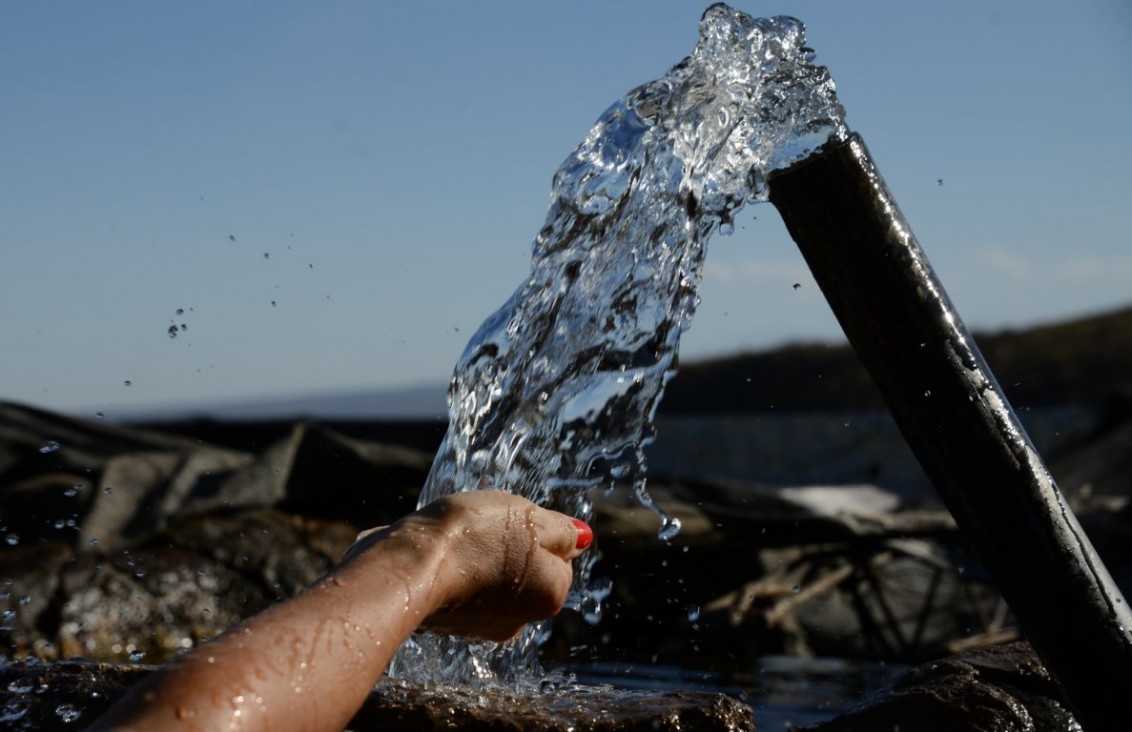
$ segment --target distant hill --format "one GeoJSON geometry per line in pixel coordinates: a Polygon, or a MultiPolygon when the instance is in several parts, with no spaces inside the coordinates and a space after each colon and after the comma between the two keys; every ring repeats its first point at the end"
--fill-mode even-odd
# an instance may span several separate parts
{"type": "MultiPolygon", "coordinates": [[[[885,408],[879,393],[849,345],[800,344],[763,352],[684,364],[666,390],[660,414],[750,413],[770,410],[827,411],[885,408]]],[[[974,334],[975,341],[1010,400],[1017,408],[1064,404],[1098,404],[1116,397],[1132,397],[1132,307],[1110,313],[1024,330],[974,334]]]]}
{"type": "MultiPolygon", "coordinates": [[[[660,415],[701,414],[735,414],[770,411],[834,411],[884,408],[880,395],[849,345],[795,344],[772,350],[684,364],[668,387],[660,408],[660,415]]],[[[1117,396],[1132,397],[1132,307],[1115,312],[1031,329],[974,335],[975,340],[1015,407],[1074,404],[1095,404],[1117,396]]],[[[144,410],[125,415],[126,421],[168,422],[198,417],[232,422],[313,418],[323,420],[401,420],[430,422],[446,419],[445,384],[418,387],[259,399],[144,410]]]]}
{"type": "Polygon", "coordinates": [[[304,418],[359,420],[373,419],[394,420],[429,420],[447,416],[446,396],[447,384],[439,384],[386,389],[347,391],[295,396],[265,397],[184,405],[169,405],[124,412],[124,420],[134,422],[152,422],[199,418],[230,421],[259,420],[284,420],[304,418]]]}

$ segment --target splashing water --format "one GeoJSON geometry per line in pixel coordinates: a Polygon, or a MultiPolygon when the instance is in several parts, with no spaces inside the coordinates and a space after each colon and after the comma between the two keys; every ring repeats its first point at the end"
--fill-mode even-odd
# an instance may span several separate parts
{"type": "MultiPolygon", "coordinates": [[[[421,505],[459,491],[499,487],[566,514],[590,518],[590,488],[630,481],[638,499],[661,515],[660,538],[672,539],[680,525],[654,507],[646,492],[643,447],[653,439],[653,416],[672,370],[679,339],[694,313],[707,238],[717,230],[730,233],[734,214],[749,201],[766,200],[766,174],[805,159],[823,144],[848,135],[832,81],[825,68],[812,65],[801,22],[791,18],[756,19],[718,3],[704,12],[695,51],[658,80],[639,87],[611,106],[557,171],[547,221],[534,242],[531,275],[471,339],[457,365],[449,390],[450,426],[422,493],[421,505]]],[[[404,645],[391,666],[390,675],[440,682],[500,681],[513,686],[537,675],[536,653],[546,629],[536,624],[507,645],[469,643],[422,633],[404,645]]],[[[571,604],[596,618],[606,589],[587,586],[592,556],[579,562],[571,604]]]]}

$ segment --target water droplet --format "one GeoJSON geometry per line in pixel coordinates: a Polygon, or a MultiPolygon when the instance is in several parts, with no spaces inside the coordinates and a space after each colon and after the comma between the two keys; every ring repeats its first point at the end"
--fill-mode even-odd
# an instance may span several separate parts
{"type": "Polygon", "coordinates": [[[687,611],[687,617],[690,622],[696,622],[700,618],[701,610],[698,605],[690,605],[687,611]]]}
{"type": "Polygon", "coordinates": [[[113,491],[112,487],[108,486],[103,487],[103,492],[106,494],[111,494],[113,491]]]}
{"type": "MultiPolygon", "coordinates": [[[[29,710],[29,707],[17,698],[9,698],[0,708],[0,722],[14,722],[24,717],[29,710]]],[[[29,692],[32,687],[28,687],[29,692]]]]}
{"type": "Polygon", "coordinates": [[[131,662],[139,662],[145,658],[145,652],[140,650],[136,650],[131,652],[128,657],[131,662]]]}
{"type": "Polygon", "coordinates": [[[794,585],[793,588],[793,593],[796,594],[800,594],[801,590],[802,589],[800,585],[794,585]]]}
{"type": "Polygon", "coordinates": [[[177,308],[175,312],[176,316],[180,316],[184,314],[184,309],[182,308],[177,308]]]}
{"type": "Polygon", "coordinates": [[[127,387],[132,386],[132,381],[127,379],[128,380],[124,380],[123,384],[127,387]]]}
{"type": "Polygon", "coordinates": [[[265,260],[270,258],[270,254],[266,252],[262,255],[265,260]]]}
{"type": "Polygon", "coordinates": [[[72,723],[78,721],[82,715],[82,711],[74,705],[70,704],[61,704],[55,708],[55,714],[65,723],[72,723]]]}
{"type": "Polygon", "coordinates": [[[230,241],[235,242],[236,240],[236,238],[234,234],[229,234],[228,238],[229,238],[230,241]]]}
{"type": "Polygon", "coordinates": [[[88,541],[90,547],[95,548],[99,546],[101,541],[97,538],[93,538],[88,541]]]}
{"type": "Polygon", "coordinates": [[[8,533],[5,538],[5,542],[10,546],[15,546],[19,544],[19,538],[17,534],[13,533],[8,533]]]}
{"type": "Polygon", "coordinates": [[[58,451],[61,447],[59,442],[52,440],[47,440],[40,445],[39,450],[40,453],[47,454],[58,451]]]}
{"type": "Polygon", "coordinates": [[[931,397],[932,393],[930,390],[925,390],[924,393],[924,397],[926,398],[931,397]]]}
{"type": "Polygon", "coordinates": [[[179,329],[177,325],[173,324],[168,327],[167,334],[170,339],[175,339],[179,333],[179,329]]]}
{"type": "Polygon", "coordinates": [[[682,526],[680,519],[672,517],[666,517],[658,533],[658,538],[664,541],[671,541],[680,533],[682,526]]]}
{"type": "Polygon", "coordinates": [[[28,595],[23,595],[19,600],[20,606],[25,606],[29,604],[32,598],[28,595]]]}
{"type": "Polygon", "coordinates": [[[0,623],[4,627],[10,628],[17,618],[17,611],[9,607],[0,614],[0,623]]]}

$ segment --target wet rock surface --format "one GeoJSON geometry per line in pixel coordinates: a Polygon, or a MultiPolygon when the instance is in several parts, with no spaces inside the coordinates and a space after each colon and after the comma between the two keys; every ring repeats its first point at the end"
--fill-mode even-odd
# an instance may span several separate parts
{"type": "Polygon", "coordinates": [[[914,668],[890,687],[878,693],[858,709],[816,726],[800,728],[795,732],[873,732],[879,730],[899,730],[903,732],[1031,732],[1081,729],[1066,705],[1051,677],[1026,643],[1012,643],[933,662],[914,668]]]}
{"type": "MultiPolygon", "coordinates": [[[[396,729],[425,731],[458,729],[470,732],[705,732],[754,732],[751,709],[723,694],[678,691],[662,692],[634,692],[600,688],[564,688],[515,695],[501,691],[460,688],[425,688],[393,682],[379,685],[351,721],[347,729],[362,732],[396,729]]],[[[80,729],[106,711],[122,693],[153,671],[150,667],[74,661],[48,663],[25,661],[0,666],[0,723],[13,730],[80,729]]]]}
{"type": "Polygon", "coordinates": [[[60,542],[8,549],[0,560],[6,598],[0,601],[9,613],[0,633],[6,655],[47,659],[81,657],[106,661],[144,660],[158,663],[217,634],[233,624],[298,591],[331,567],[357,534],[350,525],[315,519],[306,519],[267,507],[212,516],[188,518],[149,543],[110,552],[75,551],[60,542]]]}
{"type": "MultiPolygon", "coordinates": [[[[239,432],[248,444],[211,444],[198,438],[74,419],[16,405],[0,404],[0,657],[56,662],[34,672],[70,669],[61,659],[81,657],[95,661],[160,663],[304,587],[337,561],[359,530],[391,521],[412,510],[432,457],[426,450],[347,435],[339,429],[302,423],[239,432]]],[[[623,490],[595,493],[595,576],[613,581],[601,622],[593,626],[574,611],[559,615],[543,655],[550,662],[570,664],[604,661],[742,672],[764,654],[840,656],[914,663],[1018,637],[1009,612],[946,513],[929,507],[909,511],[899,495],[872,485],[786,486],[700,476],[651,480],[650,490],[660,506],[683,522],[682,534],[667,543],[656,539],[660,520],[623,490]]],[[[1096,438],[1050,464],[1116,579],[1128,592],[1132,565],[1132,514],[1126,473],[1129,414],[1115,411],[1096,438]]],[[[1037,718],[1044,699],[1057,701],[1048,682],[995,670],[989,658],[938,661],[917,671],[876,710],[855,712],[862,726],[831,729],[871,729],[869,720],[938,703],[942,720],[982,713],[1013,708],[1037,718]]],[[[122,667],[82,665],[88,681],[112,685],[139,672],[122,667]]],[[[71,703],[48,685],[42,696],[49,712],[71,703]]],[[[418,444],[433,427],[405,428],[406,441],[418,444]]],[[[385,424],[375,434],[395,440],[402,431],[385,424]]],[[[900,727],[907,729],[983,729],[975,727],[900,727]]]]}
{"type": "Polygon", "coordinates": [[[593,732],[700,731],[741,732],[755,729],[750,708],[726,695],[684,691],[650,692],[575,687],[522,695],[470,689],[436,688],[425,689],[393,683],[384,683],[371,697],[352,723],[357,730],[410,729],[459,729],[474,732],[593,732]]]}

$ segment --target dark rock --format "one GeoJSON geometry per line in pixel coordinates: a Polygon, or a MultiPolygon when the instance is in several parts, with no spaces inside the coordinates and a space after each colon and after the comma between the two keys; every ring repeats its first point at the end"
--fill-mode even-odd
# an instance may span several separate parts
{"type": "Polygon", "coordinates": [[[281,439],[256,456],[177,437],[56,415],[26,407],[0,403],[0,650],[0,656],[55,659],[78,655],[106,662],[140,658],[157,663],[281,599],[292,596],[335,564],[361,529],[390,522],[413,509],[432,457],[411,449],[356,440],[321,427],[298,423],[281,439]]]}
{"type": "Polygon", "coordinates": [[[0,575],[7,585],[0,604],[7,620],[0,629],[0,646],[7,655],[52,659],[82,656],[94,660],[163,662],[175,654],[213,636],[276,601],[295,594],[334,565],[356,536],[356,528],[346,523],[304,518],[268,508],[190,517],[148,543],[127,550],[78,552],[61,543],[11,549],[0,555],[0,575]]]}
{"type": "Polygon", "coordinates": [[[1067,730],[1080,729],[1055,684],[1028,644],[1019,642],[990,648],[929,663],[912,669],[890,687],[880,692],[858,709],[821,724],[795,730],[799,732],[869,732],[898,729],[902,732],[1035,732],[1039,730],[1067,730]]]}
{"type": "Polygon", "coordinates": [[[621,732],[688,731],[693,732],[754,730],[752,712],[746,705],[726,695],[684,691],[650,692],[616,690],[606,687],[571,687],[515,694],[508,692],[460,687],[425,688],[386,682],[381,684],[352,722],[352,728],[359,730],[409,729],[416,730],[458,729],[467,732],[621,732]]]}
{"type": "Polygon", "coordinates": [[[54,662],[27,660],[0,665],[0,724],[5,730],[48,731],[83,728],[96,719],[130,686],[145,677],[152,669],[141,666],[104,664],[80,661],[54,662]]]}
{"type": "Polygon", "coordinates": [[[286,436],[256,456],[177,437],[60,416],[27,407],[0,403],[0,524],[12,544],[59,540],[83,549],[95,543],[104,550],[141,544],[185,517],[235,509],[271,506],[304,515],[351,522],[362,528],[388,522],[412,510],[431,463],[431,455],[412,449],[351,439],[328,428],[302,423],[295,424],[286,436]]]}
{"type": "MultiPolygon", "coordinates": [[[[426,688],[385,681],[369,697],[347,727],[358,732],[396,729],[429,731],[458,729],[467,732],[742,732],[755,729],[750,708],[725,695],[694,692],[635,692],[575,686],[516,694],[495,690],[444,687],[426,688]]],[[[127,689],[153,670],[149,667],[105,664],[78,661],[56,662],[23,661],[0,666],[0,723],[13,730],[48,730],[80,728],[98,717],[127,689]]]]}

